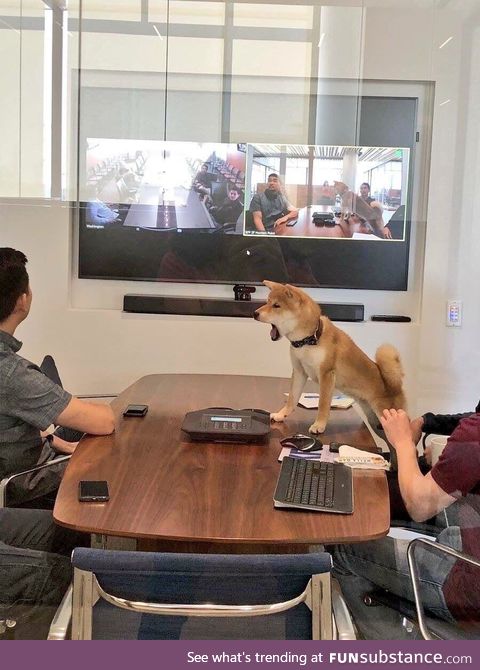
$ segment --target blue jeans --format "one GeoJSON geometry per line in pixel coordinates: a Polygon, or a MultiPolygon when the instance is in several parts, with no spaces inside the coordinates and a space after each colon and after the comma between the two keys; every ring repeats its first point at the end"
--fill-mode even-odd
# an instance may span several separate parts
{"type": "MultiPolygon", "coordinates": [[[[333,550],[333,573],[341,585],[342,590],[355,618],[359,616],[371,619],[371,626],[366,635],[375,639],[382,629],[380,618],[385,616],[384,608],[373,608],[367,613],[367,608],[360,604],[362,596],[377,587],[387,590],[393,594],[414,601],[414,596],[407,561],[407,548],[410,541],[386,537],[379,540],[349,545],[336,545],[333,550]]],[[[454,619],[449,611],[442,590],[443,585],[455,561],[452,557],[436,554],[433,561],[431,552],[427,552],[422,546],[415,551],[421,588],[421,596],[424,607],[440,618],[453,623],[454,619]]],[[[460,529],[456,526],[443,529],[437,537],[437,542],[462,551],[460,529]]]]}

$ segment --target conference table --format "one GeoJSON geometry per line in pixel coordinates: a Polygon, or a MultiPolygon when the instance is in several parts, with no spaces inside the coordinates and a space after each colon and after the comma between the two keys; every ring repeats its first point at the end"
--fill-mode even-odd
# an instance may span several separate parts
{"type": "Polygon", "coordinates": [[[288,226],[283,224],[275,228],[276,235],[287,236],[307,237],[338,238],[348,238],[352,236],[349,225],[344,221],[342,217],[334,217],[335,226],[317,226],[313,223],[312,216],[314,212],[320,212],[323,214],[333,214],[333,207],[322,205],[312,205],[301,208],[298,212],[298,216],[295,225],[288,226]]]}
{"type": "Polygon", "coordinates": [[[193,189],[189,189],[179,186],[169,189],[168,193],[164,192],[160,183],[142,183],[139,189],[138,201],[130,205],[123,226],[133,227],[154,228],[166,230],[185,229],[190,228],[207,229],[215,228],[215,224],[204,205],[200,202],[198,194],[193,189]]]}
{"type": "MultiPolygon", "coordinates": [[[[281,465],[278,460],[281,439],[298,432],[307,432],[316,411],[298,408],[286,422],[273,424],[269,439],[263,444],[227,444],[191,441],[180,429],[185,412],[209,407],[256,408],[275,411],[282,405],[290,380],[280,378],[219,375],[163,374],[145,376],[121,393],[112,404],[116,417],[116,430],[111,436],[83,437],[68,464],[59,490],[54,510],[55,521],[63,526],[93,534],[136,539],[138,548],[163,550],[242,553],[253,552],[292,552],[305,550],[305,545],[354,542],[379,538],[387,534],[389,526],[389,503],[387,482],[384,471],[354,470],[354,511],[352,515],[273,508],[273,495],[281,465]],[[79,480],[107,480],[111,499],[105,503],[78,502],[79,480]],[[121,415],[128,404],[146,404],[150,407],[145,418],[125,418],[121,415]]],[[[332,409],[323,442],[335,441],[374,451],[374,441],[356,411],[352,409],[332,409]]]]}

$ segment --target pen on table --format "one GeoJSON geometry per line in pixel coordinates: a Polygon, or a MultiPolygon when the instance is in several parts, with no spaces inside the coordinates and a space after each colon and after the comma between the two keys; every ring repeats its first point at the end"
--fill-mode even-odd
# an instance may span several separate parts
{"type": "Polygon", "coordinates": [[[317,393],[313,394],[304,394],[304,398],[318,398],[319,396],[319,394],[315,394],[317,393]]]}

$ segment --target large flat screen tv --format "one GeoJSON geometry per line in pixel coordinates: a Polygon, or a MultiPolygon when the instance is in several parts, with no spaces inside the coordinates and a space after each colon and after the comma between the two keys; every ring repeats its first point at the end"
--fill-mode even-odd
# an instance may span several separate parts
{"type": "Polygon", "coordinates": [[[407,290],[410,221],[409,188],[410,149],[402,147],[259,144],[226,144],[124,140],[88,138],[85,160],[85,173],[81,191],[78,222],[79,234],[79,277],[153,281],[224,283],[260,283],[264,278],[304,286],[391,290],[407,290]]]}

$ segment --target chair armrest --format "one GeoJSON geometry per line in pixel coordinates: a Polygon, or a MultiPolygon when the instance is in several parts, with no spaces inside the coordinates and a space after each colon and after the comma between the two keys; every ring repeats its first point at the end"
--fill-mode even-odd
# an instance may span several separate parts
{"type": "Polygon", "coordinates": [[[71,584],[65,594],[59,606],[51,623],[48,635],[47,640],[65,640],[67,635],[68,629],[70,625],[72,616],[72,606],[73,586],[71,584]]]}
{"type": "Polygon", "coordinates": [[[336,639],[341,640],[356,640],[357,637],[354,624],[339,584],[334,578],[332,581],[332,605],[334,624],[334,629],[336,633],[336,639]]]}
{"type": "Polygon", "coordinates": [[[43,464],[21,472],[15,473],[6,477],[0,481],[0,508],[5,508],[7,487],[14,479],[51,467],[70,459],[71,455],[67,455],[53,459],[43,464]]]}
{"type": "Polygon", "coordinates": [[[421,600],[418,572],[417,566],[415,562],[415,551],[418,546],[421,545],[428,549],[454,557],[458,560],[463,561],[473,566],[480,567],[480,561],[466,554],[453,549],[449,547],[427,539],[421,538],[416,538],[410,542],[407,551],[407,557],[410,575],[412,583],[419,627],[422,635],[425,640],[434,640],[439,639],[439,636],[431,633],[426,624],[426,618],[421,600]]]}

